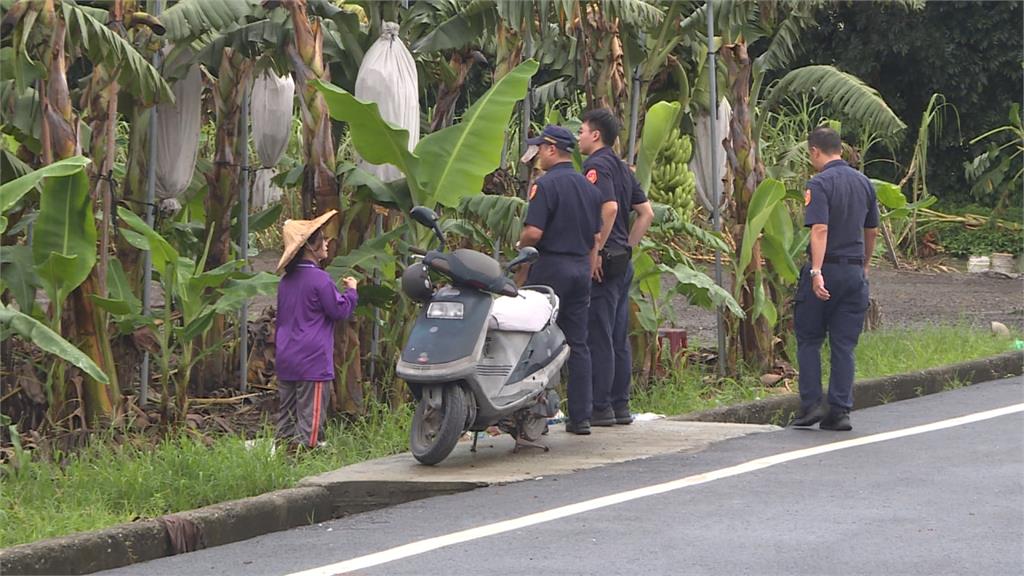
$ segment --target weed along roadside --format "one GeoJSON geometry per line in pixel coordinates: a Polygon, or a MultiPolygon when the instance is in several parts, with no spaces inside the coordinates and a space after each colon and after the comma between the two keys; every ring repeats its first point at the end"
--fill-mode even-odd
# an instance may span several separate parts
{"type": "MultiPolygon", "coordinates": [[[[466,490],[491,482],[512,481],[520,478],[490,478],[482,482],[461,482],[442,477],[386,483],[361,480],[332,485],[306,481],[291,489],[298,480],[356,462],[370,460],[403,451],[409,414],[380,409],[371,426],[331,428],[329,451],[316,451],[292,457],[271,452],[269,434],[261,435],[248,449],[239,437],[219,437],[209,448],[186,434],[150,450],[133,452],[123,447],[91,448],[67,460],[66,469],[35,461],[4,477],[3,510],[5,548],[0,551],[0,566],[6,574],[87,573],[205,547],[210,547],[351,513],[360,512],[420,498],[466,490]],[[190,541],[168,540],[169,526],[192,526],[190,541]],[[127,511],[126,503],[144,493],[152,496],[146,505],[127,511]],[[120,500],[123,510],[100,512],[102,506],[120,500]],[[62,515],[68,521],[48,531],[45,522],[57,522],[62,515]],[[126,516],[155,518],[124,524],[126,516]],[[93,530],[56,538],[60,529],[66,534],[80,530],[93,530]],[[245,492],[233,493],[225,488],[235,485],[245,492]],[[146,486],[147,479],[156,479],[158,486],[146,486]],[[187,494],[203,500],[184,499],[187,494]]],[[[996,355],[907,373],[858,380],[856,387],[857,408],[929,394],[953,387],[1024,373],[1024,353],[1008,352],[996,355]]],[[[712,396],[689,404],[700,411],[673,417],[668,421],[731,422],[750,424],[781,424],[797,407],[795,394],[778,393],[756,400],[711,408],[719,400],[712,396]]],[[[637,452],[620,457],[624,460],[650,455],[637,452]]],[[[759,392],[736,392],[733,401],[759,392]]],[[[673,451],[694,448],[674,445],[673,451]]]]}

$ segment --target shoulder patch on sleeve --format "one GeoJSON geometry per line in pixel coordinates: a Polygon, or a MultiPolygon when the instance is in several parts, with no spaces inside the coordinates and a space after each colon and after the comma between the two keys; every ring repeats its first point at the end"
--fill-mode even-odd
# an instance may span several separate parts
{"type": "Polygon", "coordinates": [[[598,180],[598,174],[596,169],[591,169],[586,172],[585,176],[588,181],[593,184],[596,184],[598,180]]]}
{"type": "Polygon", "coordinates": [[[804,192],[804,203],[806,207],[810,204],[812,195],[811,196],[811,192],[809,188],[807,188],[804,192]]]}
{"type": "Polygon", "coordinates": [[[528,195],[528,200],[533,200],[538,190],[538,186],[537,184],[533,184],[530,189],[528,195]]]}

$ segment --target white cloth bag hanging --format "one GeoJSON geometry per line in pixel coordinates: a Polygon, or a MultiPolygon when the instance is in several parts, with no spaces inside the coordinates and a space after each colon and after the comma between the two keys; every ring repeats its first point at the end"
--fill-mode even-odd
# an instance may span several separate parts
{"type": "MultiPolygon", "coordinates": [[[[694,150],[689,166],[696,176],[696,189],[697,197],[702,206],[710,213],[713,209],[710,172],[711,153],[710,142],[711,119],[710,114],[702,113],[696,116],[694,120],[694,150]]],[[[724,187],[729,183],[721,183],[721,178],[732,178],[727,173],[727,158],[724,146],[721,142],[727,134],[732,115],[732,109],[728,101],[724,97],[720,102],[718,114],[717,134],[720,140],[718,154],[717,178],[719,182],[719,191],[723,205],[727,193],[724,187]]]]}
{"type": "MultiPolygon", "coordinates": [[[[409,151],[414,149],[420,137],[420,117],[418,95],[418,78],[415,63],[411,54],[399,37],[399,24],[385,21],[382,33],[366,53],[360,67],[355,85],[355,95],[359,100],[376,102],[382,118],[394,126],[409,131],[409,151]]],[[[398,168],[390,164],[376,165],[361,161],[359,165],[386,183],[405,177],[398,168]]]]}
{"type": "Polygon", "coordinates": [[[252,186],[252,205],[254,209],[263,210],[268,206],[279,201],[283,195],[283,190],[271,182],[277,174],[276,167],[288,145],[292,124],[295,88],[294,81],[290,76],[281,77],[271,70],[267,69],[255,77],[251,99],[252,133],[256,150],[262,168],[256,172],[252,186]]]}
{"type": "Polygon", "coordinates": [[[191,182],[196,164],[201,126],[201,107],[202,79],[199,65],[192,65],[185,76],[173,83],[172,88],[175,99],[174,103],[164,103],[157,106],[155,145],[156,149],[155,182],[156,197],[163,200],[180,198],[191,182]]]}

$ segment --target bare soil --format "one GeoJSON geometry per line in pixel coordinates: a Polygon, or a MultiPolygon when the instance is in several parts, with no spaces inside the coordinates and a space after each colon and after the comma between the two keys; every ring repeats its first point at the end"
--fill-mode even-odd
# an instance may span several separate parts
{"type": "MultiPolygon", "coordinates": [[[[911,328],[930,325],[944,325],[961,324],[986,330],[992,321],[1002,322],[1013,330],[1024,331],[1024,277],[1014,279],[986,274],[969,274],[964,271],[965,262],[947,260],[922,266],[916,270],[897,270],[887,263],[873,267],[870,273],[871,295],[877,302],[881,311],[881,328],[911,328]]],[[[714,312],[690,305],[682,298],[674,304],[677,327],[686,329],[692,345],[713,345],[716,338],[714,312]]]]}

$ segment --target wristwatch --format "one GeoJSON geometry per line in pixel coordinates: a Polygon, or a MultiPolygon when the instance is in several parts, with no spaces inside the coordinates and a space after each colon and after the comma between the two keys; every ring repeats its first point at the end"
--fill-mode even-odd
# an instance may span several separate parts
{"type": "Polygon", "coordinates": [[[809,269],[809,274],[811,277],[820,276],[821,274],[821,270],[819,269],[809,269]]]}

